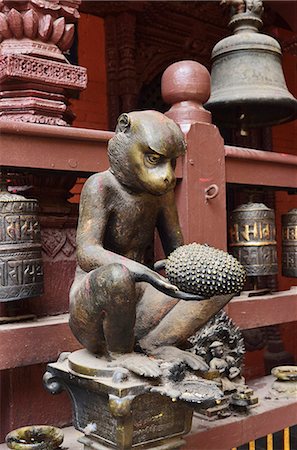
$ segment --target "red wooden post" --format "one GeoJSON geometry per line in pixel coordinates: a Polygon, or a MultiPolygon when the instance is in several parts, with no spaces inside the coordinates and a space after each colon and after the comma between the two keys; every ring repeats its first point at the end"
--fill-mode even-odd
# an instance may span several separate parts
{"type": "Polygon", "coordinates": [[[211,114],[202,107],[209,97],[210,91],[210,77],[206,68],[195,61],[182,61],[173,64],[166,69],[162,78],[162,93],[164,100],[173,107],[165,114],[177,122],[185,134],[187,145],[187,152],[182,163],[182,168],[177,168],[177,173],[183,179],[178,183],[176,191],[180,220],[186,242],[195,242],[205,243],[225,250],[227,246],[226,239],[226,207],[225,174],[224,142],[216,126],[211,123],[211,114]]]}

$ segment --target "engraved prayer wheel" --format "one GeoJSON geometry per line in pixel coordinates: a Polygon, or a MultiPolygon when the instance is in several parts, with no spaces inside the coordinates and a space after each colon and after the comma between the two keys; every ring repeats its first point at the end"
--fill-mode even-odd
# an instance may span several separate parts
{"type": "Polygon", "coordinates": [[[277,274],[278,270],[277,260],[275,217],[274,211],[261,203],[248,203],[240,206],[233,211],[231,217],[229,233],[229,242],[230,252],[245,268],[248,276],[255,276],[272,275],[277,274]]]}
{"type": "Polygon", "coordinates": [[[41,250],[41,245],[40,228],[37,214],[38,202],[34,199],[27,199],[22,196],[10,193],[0,186],[0,302],[4,302],[23,299],[41,295],[43,292],[43,272],[41,250]]]}
{"type": "Polygon", "coordinates": [[[282,275],[289,277],[297,277],[297,208],[291,210],[286,214],[282,216],[282,275]]]}

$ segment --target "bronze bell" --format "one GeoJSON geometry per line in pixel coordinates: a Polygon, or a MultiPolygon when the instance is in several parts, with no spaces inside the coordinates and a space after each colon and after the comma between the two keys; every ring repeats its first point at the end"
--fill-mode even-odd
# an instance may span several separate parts
{"type": "Polygon", "coordinates": [[[291,210],[286,214],[282,216],[282,275],[289,277],[297,277],[297,208],[291,210]]]}
{"type": "Polygon", "coordinates": [[[229,242],[230,252],[245,268],[248,276],[254,276],[273,275],[278,273],[276,242],[275,238],[276,234],[275,219],[274,211],[261,203],[248,203],[240,206],[233,211],[231,217],[229,233],[229,242]]]}
{"type": "Polygon", "coordinates": [[[41,250],[41,243],[40,228],[37,213],[38,204],[36,199],[27,199],[20,195],[9,193],[0,179],[0,302],[4,302],[38,296],[43,293],[43,272],[41,250]]]}
{"type": "Polygon", "coordinates": [[[211,89],[211,95],[205,107],[210,110],[213,116],[213,122],[219,126],[241,129],[243,135],[248,128],[269,126],[293,120],[297,117],[297,101],[290,93],[287,88],[282,69],[281,60],[282,52],[279,44],[274,38],[258,32],[263,24],[261,17],[263,11],[262,2],[258,0],[245,0],[239,1],[225,0],[224,3],[236,4],[237,8],[228,25],[233,29],[234,35],[225,38],[216,44],[212,52],[211,89]]]}

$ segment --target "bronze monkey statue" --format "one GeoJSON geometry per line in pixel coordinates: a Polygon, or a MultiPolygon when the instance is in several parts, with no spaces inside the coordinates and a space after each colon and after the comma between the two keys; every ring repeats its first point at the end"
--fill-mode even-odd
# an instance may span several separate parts
{"type": "Polygon", "coordinates": [[[210,300],[197,301],[197,296],[181,292],[166,279],[154,271],[154,235],[157,228],[166,257],[183,243],[174,197],[175,177],[174,170],[177,157],[185,153],[186,147],[181,129],[170,119],[155,111],[141,111],[123,114],[119,117],[115,135],[109,142],[108,149],[110,167],[107,171],[93,175],[85,183],[81,196],[79,221],[77,233],[77,254],[78,264],[70,295],[70,326],[75,336],[90,352],[114,359],[124,354],[125,367],[147,376],[158,376],[157,366],[148,358],[144,368],[128,356],[135,350],[135,345],[145,354],[167,359],[179,359],[194,369],[201,368],[202,360],[197,356],[178,348],[205,323],[231,299],[230,295],[214,297],[210,300]]]}

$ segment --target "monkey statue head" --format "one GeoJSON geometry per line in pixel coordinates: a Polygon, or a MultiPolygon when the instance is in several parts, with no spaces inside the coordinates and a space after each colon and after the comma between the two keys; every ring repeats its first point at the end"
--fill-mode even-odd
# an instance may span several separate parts
{"type": "Polygon", "coordinates": [[[109,141],[108,148],[108,153],[111,171],[121,184],[130,190],[137,193],[143,192],[147,192],[154,195],[161,195],[174,188],[176,180],[174,170],[177,157],[185,153],[186,147],[182,131],[174,121],[168,118],[163,114],[156,111],[135,111],[137,112],[125,113],[119,117],[114,137],[109,141]]]}

